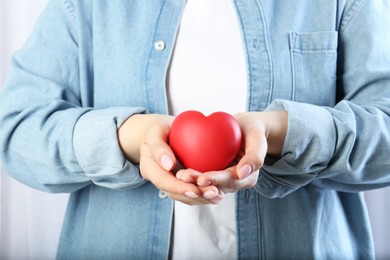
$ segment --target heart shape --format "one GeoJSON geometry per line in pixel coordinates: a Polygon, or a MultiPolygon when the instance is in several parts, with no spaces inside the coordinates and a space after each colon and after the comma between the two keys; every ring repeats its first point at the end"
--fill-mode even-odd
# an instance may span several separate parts
{"type": "Polygon", "coordinates": [[[169,135],[169,144],[175,155],[181,164],[186,168],[190,168],[202,172],[222,170],[227,168],[235,158],[240,149],[242,136],[240,127],[236,119],[228,113],[222,112],[217,112],[213,113],[207,117],[198,111],[190,110],[182,113],[177,116],[172,124],[169,135]]]}

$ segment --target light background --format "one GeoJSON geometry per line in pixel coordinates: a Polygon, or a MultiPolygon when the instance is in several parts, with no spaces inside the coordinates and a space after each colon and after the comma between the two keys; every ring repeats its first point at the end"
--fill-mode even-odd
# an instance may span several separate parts
{"type": "MultiPolygon", "coordinates": [[[[0,259],[4,260],[25,259],[54,259],[60,230],[68,196],[67,194],[49,194],[34,190],[19,183],[10,178],[0,170],[0,259]]],[[[0,84],[3,85],[8,71],[9,61],[12,53],[21,48],[29,35],[36,20],[46,4],[47,0],[0,0],[0,84]]],[[[390,253],[390,188],[366,192],[366,199],[368,203],[376,246],[377,259],[390,259],[390,253]]]]}

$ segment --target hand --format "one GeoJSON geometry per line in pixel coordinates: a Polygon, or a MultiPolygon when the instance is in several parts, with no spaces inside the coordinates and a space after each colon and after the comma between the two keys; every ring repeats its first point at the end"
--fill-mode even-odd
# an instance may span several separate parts
{"type": "Polygon", "coordinates": [[[240,125],[243,137],[242,148],[240,152],[239,159],[236,170],[237,175],[239,179],[244,179],[252,173],[259,170],[263,166],[265,158],[267,154],[276,157],[281,157],[283,147],[287,131],[288,123],[288,115],[286,111],[268,111],[266,112],[254,112],[240,113],[235,116],[240,125]]]}
{"type": "Polygon", "coordinates": [[[287,112],[281,111],[271,111],[269,112],[256,112],[242,113],[235,116],[240,125],[243,136],[243,142],[241,150],[237,158],[237,165],[228,168],[222,171],[213,171],[204,173],[201,175],[195,175],[190,171],[184,171],[177,174],[178,179],[191,183],[195,183],[199,186],[212,185],[217,186],[221,193],[232,192],[242,189],[252,188],[257,182],[259,171],[263,164],[267,154],[277,157],[280,157],[284,142],[287,130],[287,112]]]}
{"type": "Polygon", "coordinates": [[[172,151],[167,143],[170,126],[173,120],[173,117],[162,115],[142,115],[131,116],[118,130],[118,140],[122,150],[126,158],[134,163],[140,163],[140,171],[143,178],[152,182],[159,190],[163,191],[171,198],[190,205],[207,204],[214,204],[216,200],[223,198],[223,194],[220,194],[215,186],[211,186],[199,187],[195,184],[183,182],[176,178],[172,172],[176,165],[176,159],[172,151]]]}

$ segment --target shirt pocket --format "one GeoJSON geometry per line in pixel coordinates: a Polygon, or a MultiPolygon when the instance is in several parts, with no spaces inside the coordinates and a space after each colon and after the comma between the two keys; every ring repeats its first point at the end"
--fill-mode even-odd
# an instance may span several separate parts
{"type": "Polygon", "coordinates": [[[293,32],[290,33],[290,51],[292,68],[293,84],[293,93],[292,98],[296,101],[328,106],[334,105],[336,100],[336,81],[337,59],[338,33],[335,31],[323,31],[319,32],[303,32],[305,33],[293,32]]]}

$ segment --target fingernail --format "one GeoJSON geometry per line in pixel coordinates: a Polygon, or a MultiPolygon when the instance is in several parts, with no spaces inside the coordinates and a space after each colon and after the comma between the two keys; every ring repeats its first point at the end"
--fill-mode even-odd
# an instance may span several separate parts
{"type": "Polygon", "coordinates": [[[202,179],[200,180],[198,180],[197,185],[200,186],[208,186],[212,185],[211,181],[206,180],[202,179]]]}
{"type": "Polygon", "coordinates": [[[162,166],[166,171],[170,171],[171,170],[173,166],[173,162],[170,156],[166,154],[164,154],[163,156],[162,154],[160,161],[162,166]]]}
{"type": "Polygon", "coordinates": [[[244,179],[249,176],[252,171],[252,167],[248,164],[246,164],[240,168],[238,172],[238,176],[240,180],[244,179]]]}
{"type": "Polygon", "coordinates": [[[184,193],[186,197],[187,197],[195,199],[199,197],[200,196],[195,193],[191,191],[187,191],[184,193]]]}
{"type": "Polygon", "coordinates": [[[217,197],[218,195],[219,194],[211,190],[208,190],[210,191],[205,191],[207,192],[203,193],[203,197],[206,199],[213,199],[217,197]]]}

